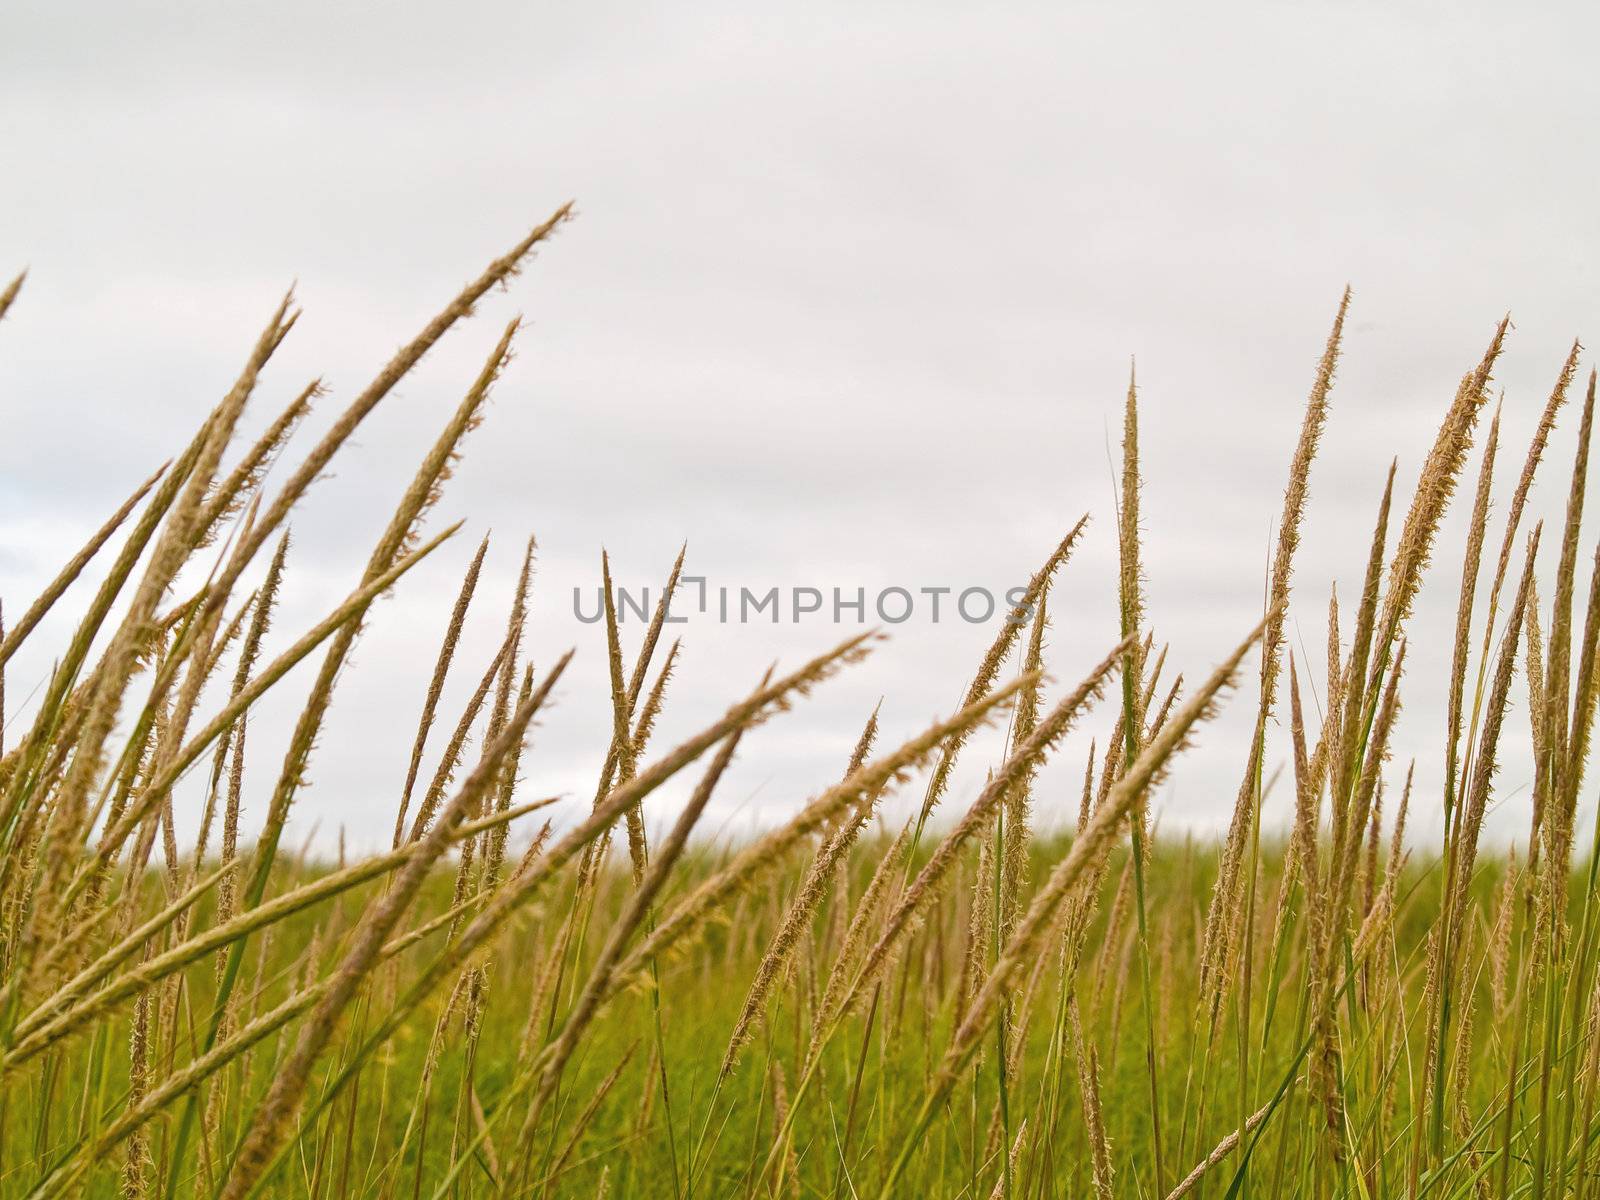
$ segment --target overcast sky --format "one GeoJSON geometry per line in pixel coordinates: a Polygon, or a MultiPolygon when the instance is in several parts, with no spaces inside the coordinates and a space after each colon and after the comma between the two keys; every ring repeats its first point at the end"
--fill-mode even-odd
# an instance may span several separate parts
{"type": "MultiPolygon", "coordinates": [[[[1335,579],[1353,596],[1384,472],[1396,455],[1405,499],[1441,412],[1506,310],[1517,325],[1496,380],[1505,390],[1501,506],[1567,346],[1597,321],[1594,9],[1588,6],[1240,5],[289,4],[9,5],[0,22],[0,274],[28,266],[28,287],[0,330],[0,594],[14,612],[221,396],[279,296],[293,280],[306,313],[265,376],[250,417],[255,430],[313,375],[327,379],[326,422],[470,275],[569,197],[581,214],[379,409],[299,514],[277,636],[284,645],[348,590],[414,466],[512,313],[529,317],[517,356],[433,521],[467,518],[467,531],[378,608],[340,691],[294,823],[371,844],[386,836],[433,655],[460,573],[484,530],[494,538],[453,701],[492,653],[525,537],[541,543],[530,649],[539,664],[575,644],[580,659],[526,759],[528,795],[591,790],[609,722],[601,628],[573,618],[572,588],[595,584],[604,545],[624,586],[656,585],[685,539],[689,569],[716,587],[1009,587],[1023,582],[1081,513],[1094,522],[1055,595],[1051,664],[1060,694],[1116,639],[1111,467],[1131,359],[1141,384],[1151,622],[1177,667],[1197,679],[1253,625],[1290,452],[1316,360],[1345,282],[1356,294],[1296,581],[1294,645],[1304,638],[1320,691],[1325,600],[1335,579]]],[[[886,740],[907,736],[954,705],[995,627],[927,619],[925,608],[866,663],[748,741],[707,828],[774,819],[837,776],[866,712],[883,695],[886,740]]],[[[720,713],[775,657],[792,664],[854,630],[827,622],[726,624],[694,617],[657,748],[720,713]]],[[[1418,828],[1436,819],[1442,682],[1461,562],[1461,523],[1449,523],[1416,622],[1395,773],[1418,756],[1418,828]]],[[[1213,830],[1228,817],[1242,766],[1243,699],[1190,752],[1158,799],[1165,828],[1213,830]]],[[[259,810],[308,679],[304,670],[281,684],[252,738],[248,786],[259,810]]],[[[42,678],[86,595],[77,589],[7,673],[14,708],[42,678]]],[[[1042,781],[1042,820],[1075,812],[1079,743],[1042,781]]],[[[1512,754],[1491,826],[1524,837],[1527,768],[1512,754]]],[[[1572,419],[1554,442],[1538,514],[1560,514],[1572,419]]],[[[982,744],[957,792],[969,796],[998,750],[982,744]]]]}

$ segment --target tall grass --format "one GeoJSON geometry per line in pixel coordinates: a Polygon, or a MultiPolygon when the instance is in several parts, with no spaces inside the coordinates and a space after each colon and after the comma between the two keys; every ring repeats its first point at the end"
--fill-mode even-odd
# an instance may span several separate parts
{"type": "MultiPolygon", "coordinates": [[[[251,446],[235,435],[298,311],[285,296],[252,346],[236,382],[171,461],[143,483],[0,635],[0,670],[67,606],[79,611],[40,693],[0,752],[0,1193],[10,1196],[809,1197],[1580,1197],[1599,1196],[1600,854],[1574,845],[1600,672],[1600,555],[1585,593],[1579,555],[1596,382],[1588,377],[1561,529],[1523,528],[1529,491],[1577,377],[1580,347],[1561,365],[1502,519],[1492,517],[1500,414],[1483,421],[1507,322],[1461,378],[1410,490],[1390,471],[1350,609],[1330,601],[1325,665],[1289,652],[1295,557],[1352,298],[1340,299],[1292,450],[1259,623],[1190,676],[1171,675],[1144,597],[1138,391],[1129,381],[1117,504],[1119,634],[1094,664],[1053,661],[1049,596],[1085,525],[1064,531],[948,714],[902,745],[881,746],[875,711],[835,783],[757,838],[715,850],[692,836],[742,738],[875,649],[867,633],[759,680],[714,723],[670,749],[654,740],[681,646],[659,647],[682,553],[640,646],[625,648],[604,559],[605,640],[611,737],[584,805],[542,798],[526,736],[572,656],[535,666],[523,646],[534,553],[530,542],[489,663],[458,663],[463,627],[481,618],[486,538],[469,561],[436,651],[415,663],[421,707],[387,853],[318,868],[280,845],[368,610],[458,530],[427,533],[427,519],[514,346],[519,323],[507,325],[401,495],[344,600],[274,655],[266,651],[281,582],[294,568],[287,518],[365,418],[483,295],[515,274],[570,215],[562,207],[447,303],[269,490],[267,467],[284,458],[321,385],[303,387],[251,446]],[[1412,610],[1453,500],[1475,457],[1436,797],[1413,791],[1413,765],[1390,761],[1407,656],[1412,610]],[[1149,793],[1221,703],[1253,704],[1234,813],[1215,846],[1156,835],[1149,793]],[[1526,737],[1537,772],[1522,855],[1480,846],[1500,758],[1526,737]],[[1036,780],[1074,727],[1093,729],[1075,832],[1036,834],[1036,780]],[[246,734],[261,699],[308,657],[317,661],[281,764],[263,760],[246,734]],[[1006,721],[1004,749],[964,810],[939,811],[974,731],[1006,721]],[[1293,832],[1282,845],[1264,834],[1263,808],[1278,759],[1287,759],[1293,832]],[[698,774],[688,801],[652,839],[642,803],[680,772],[698,774]],[[205,783],[198,838],[181,845],[172,792],[190,775],[205,783]],[[924,778],[907,826],[883,827],[883,800],[924,778]],[[1408,844],[1407,816],[1439,804],[1442,843],[1408,844]],[[1531,696],[1526,730],[1506,725],[1518,668],[1531,696]],[[477,679],[460,714],[440,708],[459,670],[477,679]],[[1540,603],[1539,546],[1556,560],[1540,603]]],[[[21,278],[0,293],[0,317],[20,298],[21,278]]]]}

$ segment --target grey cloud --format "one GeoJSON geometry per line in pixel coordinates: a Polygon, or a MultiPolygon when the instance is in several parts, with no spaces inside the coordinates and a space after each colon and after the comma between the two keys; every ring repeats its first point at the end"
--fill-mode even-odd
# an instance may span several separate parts
{"type": "MultiPolygon", "coordinates": [[[[1114,635],[1110,468],[1131,357],[1142,385],[1151,617],[1179,669],[1200,674],[1250,625],[1305,391],[1341,286],[1357,295],[1297,581],[1297,618],[1316,665],[1329,586],[1353,593],[1390,456],[1405,497],[1439,414],[1505,309],[1518,323],[1506,360],[1502,480],[1512,475],[1570,337],[1595,327],[1593,161],[1582,152],[1600,87],[1585,57],[1597,20],[1586,8],[1082,5],[536,6],[481,2],[439,6],[14,5],[0,21],[0,147],[11,183],[0,195],[0,264],[32,265],[28,291],[0,330],[0,594],[14,605],[162,458],[224,387],[279,293],[295,279],[307,314],[263,383],[254,428],[314,374],[330,381],[309,438],[466,276],[570,194],[583,215],[380,409],[296,521],[296,573],[278,633],[287,639],[347,588],[418,455],[512,312],[531,325],[438,515],[496,531],[487,587],[462,664],[486,660],[526,532],[543,544],[532,647],[538,662],[577,642],[581,658],[530,759],[530,788],[581,787],[607,727],[598,631],[569,617],[570,588],[593,584],[602,543],[630,582],[656,582],[685,538],[694,570],[731,582],[1003,585],[1026,576],[1082,511],[1097,519],[1057,592],[1055,674],[1066,687],[1114,635]]],[[[437,632],[469,548],[464,539],[378,610],[316,759],[301,823],[384,825],[437,632]]],[[[904,733],[953,704],[988,635],[969,626],[903,626],[875,660],[751,742],[728,786],[758,820],[828,781],[876,696],[904,733]]],[[[834,639],[835,629],[693,626],[663,739],[717,713],[776,656],[792,662],[834,639]]],[[[1448,524],[1414,633],[1400,760],[1436,761],[1440,702],[1427,683],[1448,655],[1462,525],[1448,524]]],[[[1239,770],[1228,713],[1173,777],[1168,821],[1210,828],[1227,813],[1239,770]]],[[[12,679],[14,696],[49,666],[44,634],[12,679]]],[[[264,722],[252,775],[261,788],[281,748],[264,722]]],[[[1067,805],[1077,767],[1066,760],[1046,778],[1067,805]]],[[[271,711],[287,721],[303,682],[291,678],[271,711]]],[[[1552,446],[1551,479],[1570,461],[1570,428],[1552,446]]],[[[1558,486],[1535,496],[1541,515],[1560,514],[1558,486]]]]}

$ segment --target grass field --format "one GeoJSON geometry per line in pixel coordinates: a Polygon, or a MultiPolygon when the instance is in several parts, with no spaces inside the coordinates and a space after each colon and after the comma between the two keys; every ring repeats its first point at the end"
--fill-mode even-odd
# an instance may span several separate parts
{"type": "Polygon", "coordinates": [[[1532,444],[1496,487],[1499,418],[1487,402],[1507,323],[1459,382],[1413,486],[1390,475],[1366,558],[1350,564],[1344,606],[1298,605],[1328,632],[1325,661],[1291,657],[1284,637],[1303,513],[1332,390],[1349,295],[1339,304],[1291,456],[1260,623],[1208,664],[1169,665],[1143,610],[1137,396],[1128,392],[1117,510],[1121,638],[1085,676],[1051,661],[1048,596],[1082,529],[1066,530],[945,717],[898,747],[879,741],[873,713],[850,760],[817,764],[828,785],[782,823],[730,846],[690,838],[741,738],[874,650],[871,633],[776,669],[703,731],[670,748],[653,737],[676,657],[658,612],[638,646],[625,646],[608,603],[611,745],[588,794],[552,808],[524,737],[569,661],[530,665],[523,646],[529,571],[511,598],[479,595],[480,548],[441,627],[442,645],[414,665],[422,711],[389,854],[313,866],[280,842],[367,608],[450,536],[425,521],[515,342],[511,324],[404,491],[348,598],[310,629],[268,631],[289,555],[285,520],[373,408],[483,295],[515,273],[568,216],[564,208],[495,262],[392,360],[308,449],[290,443],[318,388],[300,392],[254,445],[234,445],[239,418],[296,314],[286,297],[230,390],[169,465],[145,483],[29,606],[6,604],[0,669],[54,610],[78,621],[0,753],[0,1186],[4,1196],[741,1197],[1584,1197],[1600,1193],[1595,1112],[1600,1086],[1600,927],[1593,848],[1573,845],[1600,672],[1600,587],[1581,581],[1578,552],[1595,382],[1576,398],[1579,346],[1561,367],[1532,444]],[[1444,794],[1413,794],[1410,764],[1390,761],[1413,604],[1433,555],[1432,587],[1461,588],[1438,773],[1444,794]],[[1205,843],[1155,836],[1146,808],[1152,788],[1223,700],[1255,714],[1229,828],[1205,843]],[[1514,741],[1533,750],[1531,822],[1521,856],[1478,850],[1498,759],[1514,741]],[[1074,832],[1033,836],[1034,775],[1074,729],[1093,733],[1074,832]],[[1527,494],[1569,397],[1582,409],[1562,528],[1524,527],[1527,494]],[[466,615],[500,603],[506,634],[462,713],[440,711],[458,640],[466,615]],[[263,695],[304,659],[317,666],[283,760],[250,753],[249,717],[263,695]],[[986,725],[1006,734],[979,795],[963,808],[946,793],[962,748],[986,725]],[[1279,761],[1295,818],[1286,843],[1263,836],[1262,802],[1279,761]],[[181,779],[205,783],[197,843],[179,844],[172,790],[181,779]],[[694,782],[685,807],[647,831],[642,802],[680,772],[694,782]],[[1443,841],[1417,846],[1404,832],[1418,805],[1443,814],[1443,841]],[[1456,492],[1469,510],[1465,547],[1434,544],[1456,492]],[[905,826],[878,819],[890,792],[913,800],[905,826]],[[1514,676],[1529,712],[1508,722],[1514,676]]]}

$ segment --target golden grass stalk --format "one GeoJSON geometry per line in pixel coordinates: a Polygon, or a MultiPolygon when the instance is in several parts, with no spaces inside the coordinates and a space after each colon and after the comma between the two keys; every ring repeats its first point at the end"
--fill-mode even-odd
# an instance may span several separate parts
{"type": "MultiPolygon", "coordinates": [[[[425,853],[419,842],[322,876],[258,905],[221,924],[214,925],[185,942],[156,955],[92,993],[87,990],[104,979],[142,943],[131,933],[36,1007],[16,1025],[16,1042],[0,1058],[0,1073],[8,1072],[142,989],[226,946],[322,901],[409,864],[425,853]]],[[[509,818],[502,812],[445,832],[446,843],[477,834],[509,818]]],[[[553,802],[545,799],[515,811],[519,816],[553,802]]],[[[167,916],[183,902],[182,898],[168,908],[167,916]]],[[[190,904],[204,892],[194,891],[190,904]]]]}
{"type": "Polygon", "coordinates": [[[1353,947],[1353,958],[1363,961],[1380,938],[1391,931],[1396,912],[1396,899],[1401,871],[1408,857],[1404,849],[1404,838],[1414,773],[1414,762],[1408,769],[1391,835],[1389,853],[1383,881],[1358,930],[1353,947]]]}
{"type": "Polygon", "coordinates": [[[1295,553],[1299,547],[1311,470],[1327,420],[1329,401],[1341,347],[1343,329],[1352,295],[1348,285],[1343,293],[1307,400],[1299,438],[1291,461],[1267,592],[1267,610],[1277,614],[1266,629],[1255,733],[1247,757],[1245,772],[1224,845],[1222,866],[1206,925],[1201,991],[1205,1003],[1207,977],[1215,976],[1226,962],[1239,935],[1240,874],[1247,837],[1258,837],[1261,759],[1267,726],[1274,709],[1283,642],[1283,624],[1289,599],[1295,553]]]}
{"type": "MultiPolygon", "coordinates": [[[[755,971],[717,1074],[719,1084],[730,1074],[756,1020],[795,947],[816,914],[840,866],[872,812],[878,793],[869,793],[842,816],[817,851],[798,890],[790,902],[755,971]]],[[[844,777],[846,781],[861,770],[877,734],[879,709],[875,707],[851,755],[844,777]]]]}
{"type": "Polygon", "coordinates": [[[1536,426],[1522,470],[1508,506],[1506,524],[1488,604],[1489,626],[1485,634],[1483,659],[1487,662],[1489,641],[1492,634],[1499,596],[1509,568],[1515,541],[1526,502],[1560,409],[1564,406],[1571,383],[1576,374],[1582,346],[1574,341],[1536,426]]]}
{"type": "Polygon", "coordinates": [[[313,402],[324,393],[321,380],[312,380],[268,426],[225,479],[217,483],[203,507],[197,525],[200,531],[196,539],[196,548],[202,548],[210,544],[219,527],[238,512],[248,497],[259,501],[258,490],[267,473],[296,429],[309,413],[313,402]]]}
{"type": "MultiPolygon", "coordinates": [[[[277,681],[327,639],[356,618],[375,599],[458,531],[458,525],[448,528],[352,593],[341,605],[272,661],[231,701],[182,747],[163,772],[149,783],[138,805],[130,808],[117,823],[102,834],[95,850],[95,861],[108,862],[178,778],[226,730],[277,681]]],[[[80,871],[66,891],[70,900],[87,880],[87,869],[80,871]]]]}
{"type": "Polygon", "coordinates": [[[1341,861],[1347,829],[1347,814],[1360,765],[1359,756],[1360,740],[1368,730],[1364,718],[1372,685],[1366,673],[1373,645],[1382,568],[1396,465],[1392,462],[1387,476],[1368,558],[1368,563],[1348,656],[1339,672],[1341,708],[1337,726],[1339,738],[1330,764],[1333,833],[1332,862],[1341,861]]]}
{"type": "MultiPolygon", "coordinates": [[[[1585,717],[1583,693],[1592,683],[1580,674],[1573,710],[1567,708],[1571,671],[1572,613],[1576,576],[1576,560],[1586,488],[1597,379],[1591,371],[1581,419],[1571,485],[1568,497],[1564,533],[1557,568],[1544,686],[1545,710],[1542,718],[1545,758],[1545,850],[1550,880],[1564,879],[1571,848],[1578,779],[1578,745],[1586,740],[1587,728],[1579,729],[1578,722],[1585,717]]],[[[1564,905],[1550,903],[1557,939],[1561,936],[1564,905]]],[[[1590,620],[1587,631],[1592,634],[1595,625],[1590,620]]]]}
{"type": "Polygon", "coordinates": [[[1524,658],[1531,740],[1534,751],[1535,783],[1533,788],[1528,856],[1528,866],[1531,873],[1537,871],[1543,839],[1542,821],[1545,789],[1541,778],[1547,762],[1543,749],[1546,744],[1543,721],[1546,705],[1544,679],[1543,635],[1539,624],[1537,585],[1535,580],[1530,592],[1530,601],[1526,615],[1526,648],[1524,658]]]}
{"type": "MultiPolygon", "coordinates": [[[[628,684],[626,708],[631,715],[639,706],[639,700],[661,633],[670,611],[670,604],[677,590],[686,553],[686,544],[681,547],[652,615],[628,684]]],[[[670,676],[670,669],[678,648],[676,641],[639,716],[639,727],[647,737],[660,707],[660,694],[670,676]],[[653,710],[650,701],[652,697],[655,701],[653,710]]],[[[620,748],[613,737],[601,775],[595,798],[597,804],[610,789],[616,777],[620,748]]],[[[636,759],[639,752],[637,731],[634,736],[636,759]]]]}
{"type": "Polygon", "coordinates": [[[392,844],[399,847],[427,739],[435,718],[438,702],[451,666],[468,610],[480,576],[482,564],[488,548],[489,536],[485,535],[467,569],[451,613],[425,696],[398,809],[392,844]]]}
{"type": "Polygon", "coordinates": [[[1466,901],[1475,862],[1483,818],[1488,805],[1494,776],[1498,768],[1497,749],[1517,657],[1518,643],[1532,586],[1533,571],[1542,527],[1536,526],[1529,538],[1526,563],[1507,624],[1488,699],[1482,736],[1470,789],[1465,797],[1465,809],[1449,882],[1452,889],[1445,908],[1450,923],[1452,944],[1459,939],[1461,926],[1466,916],[1466,901]]]}
{"type": "Polygon", "coordinates": [[[482,673],[458,720],[441,756],[419,806],[406,841],[417,841],[426,835],[445,796],[460,762],[472,729],[510,652],[511,645],[508,639],[500,643],[493,658],[482,673]]]}
{"type": "Polygon", "coordinates": [[[882,907],[889,897],[892,875],[909,851],[913,826],[909,822],[896,837],[882,857],[856,904],[823,990],[815,1006],[812,1036],[805,1057],[806,1070],[810,1070],[819,1057],[854,981],[853,969],[867,946],[882,907]]]}
{"type": "MultiPolygon", "coordinates": [[[[262,642],[269,627],[281,583],[290,541],[287,530],[280,539],[253,607],[251,623],[242,645],[230,692],[230,702],[236,702],[247,686],[258,661],[262,642]]],[[[237,850],[247,718],[242,712],[235,730],[222,732],[219,737],[207,799],[215,794],[227,754],[232,756],[225,801],[221,851],[224,863],[231,861],[237,850]]],[[[218,919],[225,919],[233,914],[235,897],[233,876],[229,875],[223,881],[219,892],[218,919]]],[[[196,871],[209,841],[208,821],[203,819],[196,852],[196,871]]]]}
{"type": "Polygon", "coordinates": [[[1118,515],[1119,561],[1119,601],[1123,637],[1136,639],[1125,651],[1127,659],[1124,670],[1129,686],[1138,687],[1143,655],[1137,637],[1144,623],[1143,576],[1140,548],[1140,500],[1141,482],[1138,451],[1138,417],[1136,371],[1131,365],[1124,409],[1123,454],[1118,515]]]}
{"type": "Polygon", "coordinates": [[[290,1056],[280,1065],[244,1139],[233,1158],[221,1190],[221,1200],[244,1200],[289,1134],[312,1068],[333,1032],[338,1019],[377,960],[389,936],[413,900],[429,870],[450,843],[452,833],[495,780],[502,761],[524,737],[527,727],[570,660],[570,653],[557,663],[538,690],[519,708],[401,868],[387,894],[369,910],[351,936],[351,946],[331,978],[328,991],[306,1017],[290,1056]]]}
{"type": "Polygon", "coordinates": [[[143,482],[65,565],[0,641],[0,667],[10,659],[37,625],[82,572],[84,568],[114,534],[167,471],[168,467],[164,465],[143,482]]]}
{"type": "Polygon", "coordinates": [[[990,1194],[989,1200],[1001,1200],[1005,1193],[1006,1179],[1016,1173],[1022,1156],[1022,1152],[1027,1143],[1028,1122],[1025,1117],[1019,1125],[1008,1155],[1008,1167],[997,1180],[990,1194]]]}
{"type": "Polygon", "coordinates": [[[14,277],[0,292],[0,319],[4,318],[15,301],[26,278],[27,273],[25,269],[14,277]]]}
{"type": "Polygon", "coordinates": [[[651,862],[647,864],[619,918],[612,927],[581,992],[557,1037],[546,1047],[536,1063],[537,1085],[525,1119],[523,1145],[528,1143],[544,1106],[553,1094],[566,1065],[593,1016],[613,990],[613,980],[627,946],[644,921],[687,844],[688,838],[736,751],[743,729],[734,729],[727,737],[651,862]]]}
{"type": "MultiPolygon", "coordinates": [[[[492,891],[499,885],[509,830],[505,824],[499,824],[486,831],[483,837],[487,844],[480,888],[485,891],[492,891]]],[[[504,812],[510,808],[518,779],[524,744],[515,746],[502,765],[500,777],[495,786],[493,796],[493,812],[504,812]]],[[[533,690],[534,670],[531,662],[525,664],[516,702],[518,707],[525,703],[533,690]]]]}
{"type": "Polygon", "coordinates": [[[732,860],[672,908],[617,974],[623,979],[698,928],[712,912],[777,864],[792,847],[857,804],[889,790],[951,740],[987,722],[1029,682],[1026,675],[1010,686],[1002,687],[865,766],[812,800],[788,823],[755,840],[735,854],[732,860]]]}
{"type": "MultiPolygon", "coordinates": [[[[1055,746],[1081,714],[1099,696],[1106,676],[1127,652],[1126,639],[1112,650],[1067,697],[1042,719],[1034,732],[999,768],[959,822],[945,836],[884,921],[841,1007],[846,1011],[884,969],[891,954],[926,907],[935,900],[965,844],[991,820],[994,812],[1011,788],[1035,769],[1038,762],[1055,746]]],[[[1022,687],[1029,677],[1023,676],[1012,688],[1022,687]]]]}
{"type": "MultiPolygon", "coordinates": [[[[421,970],[405,993],[399,996],[364,1043],[357,1061],[389,1038],[417,1005],[460,967],[549,879],[577,856],[626,811],[735,730],[748,730],[785,708],[795,696],[803,696],[844,667],[862,660],[878,635],[871,631],[851,638],[785,676],[762,687],[732,707],[721,718],[640,771],[633,780],[614,789],[598,807],[551,846],[523,874],[486,899],[477,915],[443,951],[421,970]]],[[[353,1065],[343,1070],[323,1094],[330,1099],[355,1071],[353,1065]]]]}
{"type": "Polygon", "coordinates": [[[364,419],[442,338],[460,320],[470,315],[475,304],[488,292],[517,273],[526,259],[572,215],[572,204],[564,204],[465,287],[409,342],[397,352],[363,390],[359,393],[285,483],[245,538],[241,539],[213,587],[211,603],[218,603],[232,588],[240,574],[336,455],[364,419]]]}
{"type": "Polygon", "coordinates": [[[666,689],[671,680],[681,646],[681,640],[674,640],[650,690],[638,710],[638,715],[631,738],[636,754],[642,754],[647,747],[663,706],[666,689]]]}
{"type": "Polygon", "coordinates": [[[1500,411],[1497,407],[1484,448],[1469,527],[1458,606],[1446,717],[1445,788],[1445,807],[1448,814],[1452,809],[1459,789],[1456,777],[1472,619],[1476,588],[1485,536],[1495,457],[1498,442],[1500,411]]]}
{"type": "MultiPolygon", "coordinates": [[[[198,538],[202,503],[225,447],[262,370],[292,326],[291,297],[286,295],[256,342],[236,382],[206,422],[192,466],[182,475],[182,493],[176,497],[122,621],[114,632],[97,671],[73,758],[60,784],[45,831],[41,861],[43,872],[25,939],[24,954],[30,959],[39,941],[59,935],[66,908],[59,902],[86,829],[87,798],[101,766],[102,754],[159,603],[198,538]]],[[[168,479],[176,485],[180,477],[174,473],[168,479]]]]}
{"type": "Polygon", "coordinates": [[[1075,996],[1069,1000],[1069,1018],[1073,1051],[1078,1067],[1080,1096],[1090,1149],[1094,1184],[1098,1200],[1114,1200],[1114,1173],[1111,1162],[1109,1140],[1107,1136],[1100,1096],[1098,1057],[1093,1047],[1086,1044],[1082,1028],[1078,1002],[1075,996]]]}
{"type": "MultiPolygon", "coordinates": [[[[252,1048],[286,1027],[317,1004],[331,989],[333,977],[324,977],[309,985],[295,990],[278,1006],[250,1018],[246,1024],[154,1086],[138,1105],[126,1106],[99,1131],[96,1142],[79,1144],[43,1178],[28,1198],[33,1200],[67,1191],[98,1157],[102,1157],[167,1106],[196,1090],[220,1070],[248,1059],[252,1048]]],[[[461,910],[449,909],[386,943],[379,957],[386,960],[395,958],[451,924],[477,903],[470,900],[461,910]]],[[[489,824],[509,819],[504,813],[464,825],[456,832],[459,838],[471,837],[489,824]]],[[[532,803],[512,812],[513,817],[549,804],[549,800],[532,803]]],[[[270,925],[263,940],[271,937],[270,925]]]]}
{"type": "Polygon", "coordinates": [[[1478,416],[1488,399],[1488,386],[1494,366],[1502,350],[1510,318],[1501,319],[1478,366],[1464,376],[1422,468],[1413,501],[1405,519],[1391,566],[1385,599],[1380,650],[1387,648],[1397,637],[1402,623],[1410,614],[1424,569],[1428,564],[1434,536],[1463,469],[1478,416]]]}
{"type": "MultiPolygon", "coordinates": [[[[605,626],[613,719],[612,743],[617,761],[617,778],[626,784],[635,771],[635,757],[630,730],[631,710],[625,688],[616,609],[608,556],[602,551],[602,567],[605,626]]],[[[648,864],[648,848],[641,807],[636,807],[625,814],[629,853],[636,886],[642,880],[648,864]]]]}
{"type": "MultiPolygon", "coordinates": [[[[955,1085],[998,1008],[1003,993],[1032,954],[1058,906],[1090,868],[1103,857],[1149,786],[1158,778],[1172,754],[1181,748],[1194,725],[1212,712],[1219,693],[1231,683],[1242,660],[1263,637],[1265,621],[1240,644],[1150,742],[1114,787],[1106,800],[1037,893],[954,1034],[925,1094],[921,1112],[888,1172],[880,1194],[886,1199],[894,1194],[893,1187],[916,1148],[915,1143],[934,1112],[955,1085]]],[[[1126,649],[1119,645],[1107,663],[1114,662],[1126,649]]],[[[1049,729],[1049,720],[1041,725],[1041,735],[1049,729]]]]}
{"type": "Polygon", "coordinates": [[[1343,329],[1352,295],[1348,285],[1343,293],[1319,363],[1303,417],[1299,438],[1292,458],[1275,547],[1268,596],[1268,610],[1278,614],[1266,632],[1262,669],[1262,704],[1269,716],[1273,706],[1282,652],[1284,623],[1289,599],[1295,553],[1299,547],[1312,466],[1326,425],[1331,391],[1341,350],[1343,329]]]}
{"type": "MultiPolygon", "coordinates": [[[[1004,803],[1003,852],[998,864],[1001,871],[998,922],[999,935],[1002,939],[1009,934],[1026,880],[1030,839],[1030,808],[1035,770],[1026,772],[1006,795],[1004,803]]],[[[1028,649],[1024,658],[1023,672],[1034,677],[1035,682],[1021,692],[1015,712],[1011,735],[1013,744],[1028,741],[1038,725],[1043,669],[1044,635],[1047,624],[1047,587],[1038,598],[1028,649]]]]}
{"type": "MultiPolygon", "coordinates": [[[[965,708],[979,701],[991,691],[1003,663],[1032,612],[1032,607],[1055,574],[1069,558],[1088,521],[1086,514],[1077,522],[1030,580],[1020,603],[1015,606],[981,661],[978,669],[963,698],[961,707],[965,708]]],[[[955,738],[943,749],[929,780],[918,816],[916,841],[932,809],[938,804],[948,786],[950,775],[966,739],[955,738]]]]}

